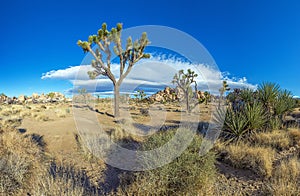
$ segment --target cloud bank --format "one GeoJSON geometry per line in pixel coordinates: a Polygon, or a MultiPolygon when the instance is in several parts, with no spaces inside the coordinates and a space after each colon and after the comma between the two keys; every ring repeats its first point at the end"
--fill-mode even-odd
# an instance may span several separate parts
{"type": "MultiPolygon", "coordinates": [[[[145,90],[149,94],[155,93],[167,86],[174,86],[171,82],[175,74],[181,69],[185,70],[190,69],[194,70],[199,75],[196,79],[198,85],[198,89],[202,91],[209,91],[214,94],[218,94],[218,91],[222,85],[222,81],[226,80],[231,89],[238,88],[247,88],[256,89],[257,85],[250,84],[245,77],[238,78],[232,77],[231,78],[229,72],[221,72],[208,65],[200,64],[196,65],[179,59],[174,58],[152,57],[151,59],[143,60],[133,67],[132,71],[122,83],[120,91],[124,93],[132,93],[138,89],[145,90]]],[[[85,88],[89,92],[93,92],[103,94],[112,94],[113,88],[112,82],[108,78],[101,76],[94,80],[89,79],[87,72],[94,69],[89,65],[81,65],[79,66],[74,66],[64,69],[50,71],[42,75],[41,79],[58,79],[70,81],[73,85],[73,89],[67,89],[66,92],[71,94],[73,93],[77,93],[79,88],[85,88]]],[[[112,64],[112,72],[118,79],[119,75],[119,64],[112,64]]]]}

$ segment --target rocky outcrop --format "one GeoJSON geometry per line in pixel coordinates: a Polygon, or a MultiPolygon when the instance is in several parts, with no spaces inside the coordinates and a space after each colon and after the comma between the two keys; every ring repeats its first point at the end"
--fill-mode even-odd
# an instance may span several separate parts
{"type": "MultiPolygon", "coordinates": [[[[159,91],[155,94],[154,94],[149,97],[150,101],[162,102],[166,102],[171,101],[169,102],[176,101],[180,101],[184,99],[184,94],[183,90],[177,87],[175,88],[166,87],[164,90],[159,91]]],[[[198,91],[196,97],[198,98],[196,99],[204,98],[204,92],[198,91]]]]}
{"type": "Polygon", "coordinates": [[[17,101],[19,102],[17,103],[24,103],[25,102],[27,97],[23,95],[21,95],[19,96],[17,101]]]}
{"type": "Polygon", "coordinates": [[[50,92],[52,93],[45,94],[43,93],[40,95],[36,93],[33,93],[31,97],[25,96],[26,95],[21,95],[17,98],[15,97],[11,98],[4,95],[0,95],[0,104],[19,104],[38,103],[45,103],[64,102],[72,102],[72,99],[68,98],[66,98],[64,94],[57,92],[50,92]]]}
{"type": "Polygon", "coordinates": [[[3,94],[1,94],[0,97],[0,104],[5,102],[7,98],[7,96],[3,94]]]}

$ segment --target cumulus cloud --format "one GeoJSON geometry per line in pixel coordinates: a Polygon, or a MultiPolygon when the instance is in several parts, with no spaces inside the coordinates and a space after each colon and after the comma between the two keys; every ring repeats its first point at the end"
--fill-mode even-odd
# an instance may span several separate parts
{"type": "MultiPolygon", "coordinates": [[[[196,79],[199,90],[203,91],[207,90],[214,94],[217,94],[219,89],[222,85],[222,81],[226,79],[231,89],[238,88],[247,88],[256,89],[256,85],[248,83],[245,77],[238,78],[232,77],[231,78],[229,72],[221,72],[217,69],[211,66],[203,64],[198,64],[196,65],[180,59],[159,57],[153,57],[150,59],[142,61],[135,66],[127,77],[123,82],[121,88],[121,92],[131,93],[138,89],[144,89],[149,95],[167,86],[172,86],[171,82],[175,73],[176,73],[181,69],[185,70],[190,69],[194,70],[199,75],[196,79]]],[[[68,80],[73,84],[73,88],[66,91],[70,93],[77,92],[79,88],[84,88],[89,92],[100,92],[104,94],[110,92],[112,92],[113,88],[112,82],[108,78],[101,76],[94,80],[90,80],[88,77],[87,72],[94,69],[89,65],[82,65],[80,66],[74,66],[64,69],[50,71],[42,75],[41,79],[57,79],[68,80]]],[[[112,72],[118,79],[119,75],[119,64],[112,64],[112,72]]]]}

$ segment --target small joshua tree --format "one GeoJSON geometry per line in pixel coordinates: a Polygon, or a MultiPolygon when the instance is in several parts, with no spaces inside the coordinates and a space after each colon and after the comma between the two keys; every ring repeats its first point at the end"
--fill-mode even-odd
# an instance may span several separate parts
{"type": "Polygon", "coordinates": [[[204,94],[204,100],[205,98],[204,102],[205,100],[205,105],[207,105],[211,98],[211,94],[207,91],[205,91],[204,94]]]}
{"type": "Polygon", "coordinates": [[[50,92],[48,95],[49,99],[50,97],[50,102],[53,102],[54,96],[55,98],[55,93],[54,92],[50,92]]]}
{"type": "Polygon", "coordinates": [[[83,99],[85,104],[87,100],[87,90],[84,88],[80,89],[78,89],[78,92],[83,99]]]}
{"type": "MultiPolygon", "coordinates": [[[[172,83],[177,85],[183,92],[184,94],[184,98],[186,102],[186,112],[190,113],[192,108],[191,105],[191,100],[193,97],[195,98],[197,93],[197,84],[195,80],[195,79],[198,75],[193,71],[189,69],[188,68],[187,73],[184,73],[184,70],[180,70],[178,73],[177,72],[173,78],[172,83]],[[194,84],[195,90],[195,94],[193,93],[192,86],[190,85],[194,84]],[[194,94],[195,96],[193,96],[194,94]]],[[[194,105],[194,106],[195,107],[197,104],[194,105]]]]}
{"type": "Polygon", "coordinates": [[[138,102],[143,100],[146,96],[145,92],[142,90],[137,90],[137,93],[135,94],[134,95],[136,99],[136,103],[138,103],[138,102]]]}
{"type": "Polygon", "coordinates": [[[227,81],[223,81],[222,86],[219,90],[220,94],[219,103],[219,108],[220,106],[222,98],[223,99],[225,92],[229,91],[230,89],[228,83],[227,85],[227,81]]]}
{"type": "Polygon", "coordinates": [[[103,75],[107,77],[112,81],[114,88],[114,114],[115,118],[120,116],[119,110],[120,94],[120,86],[135,64],[140,60],[144,58],[149,58],[151,55],[144,53],[145,47],[150,43],[145,32],[142,35],[140,39],[133,42],[131,37],[128,37],[127,42],[125,48],[122,48],[121,37],[122,28],[122,24],[118,22],[117,26],[109,31],[107,27],[106,23],[102,23],[102,28],[98,30],[98,35],[91,35],[88,37],[88,41],[82,41],[80,40],[76,43],[82,48],[84,52],[89,52],[93,55],[94,59],[91,64],[94,69],[93,71],[88,72],[90,78],[93,79],[100,75],[103,75]],[[120,75],[118,79],[114,76],[111,70],[111,57],[112,53],[110,47],[111,43],[114,43],[113,52],[119,57],[120,65],[120,75]],[[95,51],[92,49],[92,45],[96,45],[97,49],[95,51]],[[106,59],[103,59],[103,54],[106,55],[106,59]]]}

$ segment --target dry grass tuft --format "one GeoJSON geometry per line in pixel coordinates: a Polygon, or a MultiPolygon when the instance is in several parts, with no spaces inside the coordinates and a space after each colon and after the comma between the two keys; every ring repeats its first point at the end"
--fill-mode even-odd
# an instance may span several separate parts
{"type": "Polygon", "coordinates": [[[23,194],[24,196],[24,190],[28,190],[39,172],[40,168],[40,161],[43,155],[42,151],[34,141],[29,137],[26,138],[22,135],[16,131],[3,131],[0,135],[0,177],[0,194],[10,194],[14,195],[23,194]]]}
{"type": "Polygon", "coordinates": [[[279,166],[274,169],[274,173],[271,179],[271,182],[266,191],[267,193],[268,194],[277,196],[286,195],[299,195],[300,193],[300,160],[296,157],[291,158],[291,159],[283,161],[279,166]]]}
{"type": "Polygon", "coordinates": [[[92,195],[96,195],[98,191],[96,187],[91,183],[89,177],[82,171],[76,169],[72,166],[67,164],[58,164],[55,162],[53,160],[41,174],[39,178],[34,182],[33,188],[31,192],[32,195],[62,195],[75,196],[92,195]]]}
{"type": "Polygon", "coordinates": [[[18,116],[9,116],[11,117],[7,117],[1,120],[0,123],[1,127],[6,130],[9,131],[7,130],[12,130],[17,127],[21,125],[21,123],[22,119],[18,116]]]}
{"type": "Polygon", "coordinates": [[[241,143],[239,144],[231,144],[227,146],[226,146],[221,150],[225,151],[226,155],[225,157],[225,161],[229,162],[231,165],[237,168],[243,168],[250,169],[256,173],[262,176],[271,177],[273,168],[272,164],[275,159],[275,150],[269,147],[253,146],[248,145],[248,144],[241,143]]]}
{"type": "Polygon", "coordinates": [[[61,118],[65,118],[66,117],[68,113],[66,109],[61,109],[63,108],[59,109],[56,109],[55,112],[57,116],[57,117],[61,118]]]}
{"type": "Polygon", "coordinates": [[[32,113],[32,118],[33,116],[36,120],[43,121],[49,121],[50,120],[49,116],[48,116],[44,114],[36,113],[32,113]]]}
{"type": "Polygon", "coordinates": [[[299,146],[300,146],[300,130],[298,129],[289,129],[288,131],[294,143],[295,144],[299,146]]]}
{"type": "Polygon", "coordinates": [[[275,130],[271,132],[261,132],[254,135],[254,140],[256,144],[264,146],[269,147],[275,148],[279,150],[287,149],[292,146],[292,142],[290,138],[289,133],[283,130],[275,130]]]}

